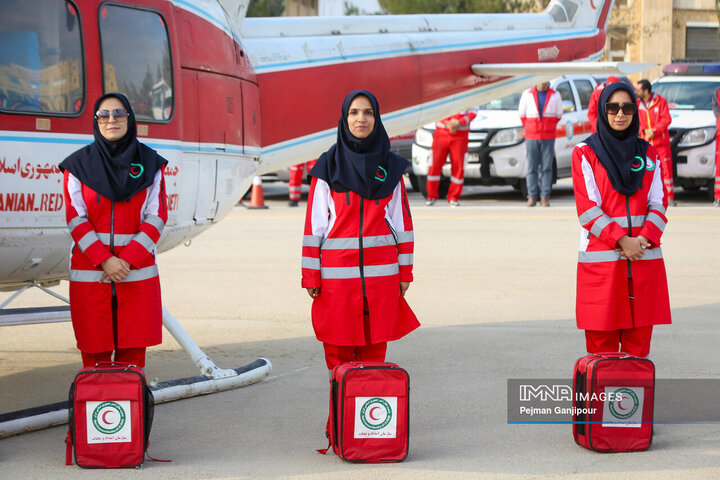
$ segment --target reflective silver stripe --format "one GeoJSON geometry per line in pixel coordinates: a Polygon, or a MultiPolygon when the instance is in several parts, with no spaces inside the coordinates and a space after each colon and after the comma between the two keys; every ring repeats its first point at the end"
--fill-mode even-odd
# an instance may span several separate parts
{"type": "Polygon", "coordinates": [[[323,242],[322,247],[323,250],[330,250],[353,249],[359,249],[359,240],[356,236],[355,238],[328,238],[323,242]]]}
{"type": "MultiPolygon", "coordinates": [[[[620,253],[614,250],[607,250],[605,251],[593,251],[579,252],[578,261],[580,263],[592,263],[611,262],[621,260],[626,260],[625,258],[620,256],[620,253]]],[[[663,258],[661,248],[657,248],[647,249],[640,260],[654,260],[663,258]]]]}
{"type": "Polygon", "coordinates": [[[303,239],[303,243],[302,246],[305,247],[318,247],[321,245],[323,238],[322,236],[310,235],[304,235],[303,239]]]}
{"type": "Polygon", "coordinates": [[[365,277],[374,277],[389,276],[399,274],[399,266],[396,262],[392,264],[382,265],[364,266],[364,273],[365,277]]]}
{"type": "Polygon", "coordinates": [[[428,175],[427,177],[427,181],[440,181],[441,177],[442,176],[432,176],[428,175]]]}
{"type": "Polygon", "coordinates": [[[140,232],[132,238],[145,248],[148,252],[152,253],[156,245],[154,241],[144,232],[140,232]]]}
{"type": "Polygon", "coordinates": [[[414,240],[414,232],[412,231],[404,231],[400,232],[397,232],[398,242],[399,243],[413,242],[414,240]]]}
{"type": "Polygon", "coordinates": [[[649,211],[650,210],[655,210],[659,212],[664,215],[666,214],[666,208],[661,204],[652,204],[648,206],[649,211]]]}
{"type": "Polygon", "coordinates": [[[160,233],[162,233],[163,229],[164,229],[165,223],[159,216],[151,215],[145,219],[145,222],[150,224],[154,226],[158,231],[160,233]]]}
{"type": "Polygon", "coordinates": [[[579,216],[580,225],[584,225],[590,221],[604,214],[603,210],[596,206],[594,206],[589,209],[579,216]]]}
{"type": "MultiPolygon", "coordinates": [[[[343,279],[360,278],[360,271],[359,267],[321,267],[321,274],[323,279],[343,279]]],[[[363,266],[364,274],[365,278],[374,277],[389,276],[399,274],[399,266],[396,262],[395,264],[363,266]]]]}
{"type": "Polygon", "coordinates": [[[596,220],[593,225],[590,231],[597,237],[599,237],[603,229],[608,226],[611,222],[610,218],[605,215],[603,215],[596,220]]]}
{"type": "Polygon", "coordinates": [[[661,232],[664,231],[665,225],[666,227],[666,222],[662,220],[662,218],[658,214],[654,212],[650,212],[647,216],[647,220],[655,225],[659,228],[661,232]]]}
{"type": "Polygon", "coordinates": [[[413,263],[413,254],[400,254],[399,253],[398,258],[399,265],[412,265],[413,263]]]}
{"type": "Polygon", "coordinates": [[[68,224],[68,228],[71,233],[76,227],[85,222],[88,222],[88,219],[85,217],[76,216],[78,217],[73,218],[68,224]]]}
{"type": "MultiPolygon", "coordinates": [[[[644,225],[645,221],[645,216],[642,215],[638,216],[631,216],[632,227],[640,227],[644,225]]],[[[613,217],[612,220],[619,224],[621,227],[626,228],[628,227],[628,223],[627,216],[622,217],[613,217]]]]}
{"type": "MultiPolygon", "coordinates": [[[[113,244],[116,246],[125,246],[129,244],[133,239],[134,235],[130,234],[114,234],[114,240],[113,244]]],[[[110,244],[110,234],[106,233],[98,233],[99,238],[103,244],[108,245],[110,244]]]]}
{"type": "Polygon", "coordinates": [[[464,179],[458,179],[452,176],[450,178],[451,182],[458,184],[462,184],[464,183],[464,179]]]}
{"type": "Polygon", "coordinates": [[[84,252],[88,247],[94,243],[99,240],[97,233],[93,231],[89,231],[78,241],[78,245],[80,249],[84,252]]]}
{"type": "MultiPolygon", "coordinates": [[[[122,283],[146,280],[158,276],[158,268],[156,264],[142,269],[131,270],[125,279],[117,283],[122,283]]],[[[99,282],[104,271],[96,270],[78,270],[70,269],[69,272],[70,281],[81,282],[99,282]]],[[[108,279],[103,283],[111,283],[108,279]]]]}
{"type": "MultiPolygon", "coordinates": [[[[359,239],[356,237],[352,237],[348,238],[330,238],[326,239],[322,246],[323,251],[324,250],[359,249],[359,239]]],[[[394,237],[390,234],[386,235],[374,236],[367,236],[363,237],[363,248],[395,245],[394,237]]]]}
{"type": "Polygon", "coordinates": [[[391,234],[386,235],[374,236],[369,236],[363,237],[363,246],[368,247],[393,246],[396,244],[394,236],[391,234]]]}
{"type": "Polygon", "coordinates": [[[342,279],[359,278],[360,274],[359,267],[321,267],[321,275],[323,279],[342,279]]]}
{"type": "Polygon", "coordinates": [[[320,270],[320,261],[318,258],[306,257],[302,257],[301,267],[309,269],[320,270]]]}

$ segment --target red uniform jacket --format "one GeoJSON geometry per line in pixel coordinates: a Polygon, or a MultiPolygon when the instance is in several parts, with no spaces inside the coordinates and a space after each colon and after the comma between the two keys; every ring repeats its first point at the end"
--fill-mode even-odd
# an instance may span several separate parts
{"type": "Polygon", "coordinates": [[[656,149],[661,159],[671,158],[670,137],[668,129],[671,123],[671,118],[667,101],[661,96],[657,94],[653,94],[649,102],[646,104],[639,98],[637,99],[638,105],[638,113],[640,124],[640,136],[645,139],[644,130],[650,128],[655,129],[655,134],[653,139],[649,140],[656,149]]]}
{"type": "Polygon", "coordinates": [[[582,227],[577,272],[577,301],[576,306],[577,326],[582,329],[605,331],[671,323],[667,282],[660,242],[667,220],[665,216],[667,203],[664,193],[657,152],[650,146],[645,161],[645,172],[642,185],[634,195],[627,197],[613,189],[606,171],[591,148],[581,142],[574,148],[572,156],[572,172],[577,211],[582,227]],[[629,224],[632,236],[642,235],[650,241],[651,247],[646,250],[641,260],[629,262],[616,251],[618,240],[628,233],[629,224]],[[634,296],[633,315],[629,298],[628,263],[631,270],[634,296]]]}
{"type": "Polygon", "coordinates": [[[74,242],[71,252],[70,271],[70,292],[71,314],[78,347],[83,352],[94,353],[124,348],[140,348],[161,343],[162,310],[159,277],[155,260],[157,243],[167,220],[167,206],[163,170],[158,171],[151,186],[123,202],[112,202],[81,183],[69,172],[64,172],[64,195],[68,227],[74,242]],[[126,279],[120,282],[100,281],[103,271],[100,264],[114,255],[129,262],[131,269],[126,279]],[[117,307],[113,315],[112,290],[116,291],[117,307]]]}
{"type": "Polygon", "coordinates": [[[556,126],[562,116],[562,102],[560,94],[551,88],[547,88],[542,118],[540,118],[536,86],[523,92],[519,104],[518,112],[524,128],[525,139],[538,140],[556,139],[556,126]]]}
{"type": "Polygon", "coordinates": [[[598,109],[598,103],[599,97],[606,84],[601,83],[594,89],[591,95],[589,102],[587,116],[588,114],[588,121],[591,127],[591,134],[596,132],[597,125],[598,109]]]}
{"type": "Polygon", "coordinates": [[[462,113],[459,113],[443,119],[435,124],[435,134],[450,136],[454,138],[463,139],[467,142],[469,136],[470,124],[476,117],[477,113],[470,111],[462,113]],[[451,134],[449,129],[447,126],[448,122],[453,119],[457,119],[460,124],[456,129],[455,134],[451,134]]]}
{"type": "Polygon", "coordinates": [[[318,340],[335,345],[362,345],[379,343],[399,339],[420,325],[417,319],[403,297],[399,295],[400,281],[409,282],[413,280],[412,272],[414,237],[405,186],[401,180],[390,197],[376,200],[368,200],[353,192],[340,193],[333,191],[325,181],[313,177],[309,194],[303,243],[302,270],[302,287],[307,288],[321,287],[320,294],[313,300],[312,315],[313,326],[318,340]],[[367,298],[368,322],[363,319],[363,297],[367,298]]]}

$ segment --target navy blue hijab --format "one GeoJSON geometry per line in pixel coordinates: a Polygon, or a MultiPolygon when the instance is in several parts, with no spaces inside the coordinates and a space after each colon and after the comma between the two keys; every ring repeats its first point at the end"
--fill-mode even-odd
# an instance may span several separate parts
{"type": "Polygon", "coordinates": [[[95,104],[93,113],[97,111],[104,100],[110,97],[115,97],[122,103],[129,114],[127,121],[128,130],[124,137],[116,141],[107,140],[99,130],[97,119],[93,119],[93,128],[94,142],[73,153],[60,163],[59,168],[70,172],[82,183],[109,200],[117,202],[124,201],[153,184],[156,172],[168,162],[154,150],[137,141],[137,128],[134,114],[128,99],[120,93],[109,93],[100,97],[95,104]]]}
{"type": "Polygon", "coordinates": [[[401,179],[408,164],[407,160],[391,152],[389,138],[381,121],[378,103],[374,95],[365,90],[355,90],[347,95],[343,101],[337,133],[337,142],[326,152],[320,156],[310,175],[326,181],[334,192],[343,192],[352,191],[367,199],[378,199],[390,196],[401,179]],[[368,98],[372,105],[375,122],[372,132],[364,139],[356,138],[350,131],[347,120],[350,106],[354,98],[361,94],[368,98]]]}
{"type": "Polygon", "coordinates": [[[637,111],[633,116],[632,120],[628,128],[623,131],[613,130],[608,121],[605,105],[614,92],[621,89],[628,92],[632,102],[637,103],[635,95],[631,87],[624,82],[618,82],[607,85],[602,91],[598,100],[597,132],[585,140],[585,143],[591,147],[608,174],[612,187],[622,195],[631,196],[639,189],[642,183],[646,165],[646,154],[649,143],[638,137],[639,131],[639,120],[637,111]]]}

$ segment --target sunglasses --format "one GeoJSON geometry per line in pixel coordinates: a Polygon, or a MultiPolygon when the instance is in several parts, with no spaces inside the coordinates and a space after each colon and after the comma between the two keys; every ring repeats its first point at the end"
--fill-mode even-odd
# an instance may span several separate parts
{"type": "Polygon", "coordinates": [[[616,115],[622,109],[623,114],[627,116],[633,115],[637,112],[637,108],[638,108],[636,103],[628,102],[624,103],[621,105],[617,102],[610,102],[605,104],[606,113],[612,115],[616,115]]]}
{"type": "Polygon", "coordinates": [[[96,112],[95,117],[98,123],[107,123],[112,116],[116,121],[121,122],[127,120],[129,113],[127,110],[120,108],[111,111],[105,110],[100,110],[96,112]]]}

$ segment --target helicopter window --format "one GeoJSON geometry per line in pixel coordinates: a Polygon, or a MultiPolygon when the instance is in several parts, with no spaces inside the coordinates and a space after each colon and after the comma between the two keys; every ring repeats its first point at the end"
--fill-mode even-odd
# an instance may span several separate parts
{"type": "Polygon", "coordinates": [[[82,42],[79,12],[74,3],[66,0],[39,0],[31,2],[24,0],[4,0],[0,17],[0,101],[0,110],[18,112],[53,114],[78,114],[84,105],[84,67],[82,57],[82,42]]]}
{"type": "Polygon", "coordinates": [[[173,114],[173,88],[172,65],[166,22],[158,12],[107,4],[103,4],[100,8],[99,22],[103,67],[104,92],[119,92],[125,94],[131,102],[137,119],[147,121],[168,121],[173,114]]]}

